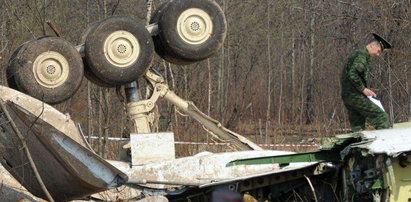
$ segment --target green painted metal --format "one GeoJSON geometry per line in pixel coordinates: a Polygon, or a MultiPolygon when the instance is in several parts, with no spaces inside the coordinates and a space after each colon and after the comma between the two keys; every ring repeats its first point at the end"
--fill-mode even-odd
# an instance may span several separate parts
{"type": "Polygon", "coordinates": [[[280,164],[280,166],[288,165],[289,163],[304,162],[321,162],[328,161],[332,162],[339,161],[340,159],[339,152],[335,151],[319,151],[317,152],[301,153],[288,155],[276,156],[263,157],[246,159],[237,160],[229,162],[226,166],[228,167],[238,165],[248,165],[269,164],[280,164]]]}
{"type": "Polygon", "coordinates": [[[321,147],[321,150],[341,150],[352,143],[361,142],[361,139],[360,134],[356,133],[352,133],[354,134],[339,135],[334,137],[324,139],[324,141],[321,147]]]}
{"type": "Polygon", "coordinates": [[[383,187],[383,183],[381,179],[377,179],[373,185],[372,185],[371,189],[375,190],[376,189],[382,189],[383,187]]]}
{"type": "Polygon", "coordinates": [[[289,155],[277,156],[263,157],[247,159],[243,159],[237,160],[230,162],[226,165],[228,167],[238,165],[246,165],[269,164],[280,164],[280,166],[288,165],[289,163],[304,162],[325,162],[323,161],[333,162],[340,161],[340,151],[349,145],[356,143],[361,142],[361,137],[357,132],[352,134],[341,135],[330,138],[325,139],[320,151],[314,152],[293,154],[289,155]]]}

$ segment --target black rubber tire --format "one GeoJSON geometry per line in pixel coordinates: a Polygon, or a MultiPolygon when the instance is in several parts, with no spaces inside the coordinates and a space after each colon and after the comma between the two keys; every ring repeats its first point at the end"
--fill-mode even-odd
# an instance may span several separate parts
{"type": "MultiPolygon", "coordinates": [[[[158,22],[164,11],[167,7],[169,3],[169,1],[165,1],[164,3],[160,4],[157,8],[153,13],[150,20],[150,24],[158,23],[158,22]]],[[[165,49],[164,46],[163,46],[158,34],[153,36],[152,36],[154,44],[155,51],[160,57],[164,58],[165,53],[165,49]]],[[[159,31],[161,31],[160,29],[159,31]]]]}
{"type": "Polygon", "coordinates": [[[85,44],[87,38],[90,32],[96,28],[101,22],[102,21],[97,21],[95,22],[94,22],[88,25],[86,29],[82,32],[79,42],[79,45],[85,44]]]}
{"type": "Polygon", "coordinates": [[[158,36],[155,40],[160,40],[155,44],[161,44],[161,46],[155,49],[163,49],[164,53],[157,53],[166,60],[172,63],[183,64],[187,64],[203,60],[209,57],[218,51],[224,42],[227,30],[227,23],[223,12],[220,6],[214,0],[171,0],[164,9],[158,20],[159,31],[158,36]],[[212,34],[207,40],[200,44],[190,44],[185,42],[179,35],[177,29],[177,22],[180,15],[185,11],[192,8],[197,8],[205,12],[210,16],[213,26],[212,34]]]}
{"type": "Polygon", "coordinates": [[[55,104],[60,103],[68,99],[77,91],[81,84],[84,72],[83,71],[83,64],[80,55],[72,44],[61,38],[55,37],[43,37],[37,40],[30,41],[22,46],[10,60],[9,68],[10,68],[9,76],[12,77],[15,82],[15,86],[10,86],[31,96],[50,104],[55,104]],[[59,53],[67,60],[68,68],[68,76],[64,82],[58,86],[53,88],[43,86],[37,81],[33,72],[33,66],[36,59],[40,54],[51,51],[59,53]]]}
{"type": "Polygon", "coordinates": [[[21,49],[22,50],[26,44],[30,42],[31,41],[27,41],[16,48],[14,52],[12,54],[8,62],[8,64],[6,70],[6,78],[8,86],[9,87],[14,89],[18,89],[15,79],[15,75],[14,77],[16,71],[15,69],[15,65],[12,65],[12,63],[16,61],[13,60],[17,60],[17,56],[21,49]]]}
{"type": "Polygon", "coordinates": [[[24,43],[17,47],[10,57],[6,71],[7,82],[9,87],[14,89],[18,89],[14,76],[15,72],[15,66],[9,64],[13,63],[12,62],[12,60],[16,59],[17,54],[18,54],[21,49],[24,49],[25,45],[26,45],[31,42],[37,40],[44,38],[53,37],[49,35],[47,35],[45,36],[36,37],[36,39],[24,42],[24,43]]]}
{"type": "MultiPolygon", "coordinates": [[[[156,53],[162,58],[171,63],[181,65],[191,64],[193,62],[189,62],[182,60],[178,59],[179,57],[172,54],[174,53],[166,52],[167,47],[164,47],[159,35],[158,34],[153,36],[152,35],[156,53]]],[[[158,6],[158,7],[154,12],[150,20],[150,24],[157,23],[166,9],[170,1],[167,1],[158,6]]]]}
{"type": "MultiPolygon", "coordinates": [[[[103,81],[96,76],[92,73],[90,68],[85,58],[81,58],[83,59],[84,71],[84,75],[88,80],[97,85],[101,87],[110,88],[115,86],[109,84],[103,81]]],[[[102,22],[100,21],[96,21],[98,22],[94,22],[88,25],[87,29],[83,31],[79,41],[79,45],[84,44],[85,44],[87,37],[92,30],[93,30],[102,22]]]]}
{"type": "Polygon", "coordinates": [[[93,74],[98,78],[108,84],[116,86],[129,83],[136,80],[144,74],[150,66],[152,62],[154,53],[154,45],[150,34],[145,27],[145,25],[129,17],[111,17],[104,20],[93,30],[89,34],[86,40],[85,47],[85,55],[88,66],[93,74]],[[138,41],[140,48],[140,52],[136,61],[125,67],[119,67],[109,62],[104,53],[104,44],[106,39],[113,33],[121,30],[126,31],[134,36],[138,41]]]}

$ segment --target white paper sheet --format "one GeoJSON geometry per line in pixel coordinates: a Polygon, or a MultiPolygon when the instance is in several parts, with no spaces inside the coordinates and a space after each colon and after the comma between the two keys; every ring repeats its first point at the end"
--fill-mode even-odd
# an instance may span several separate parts
{"type": "Polygon", "coordinates": [[[368,98],[369,99],[380,108],[384,111],[385,111],[382,105],[381,101],[371,96],[367,96],[368,98]]]}

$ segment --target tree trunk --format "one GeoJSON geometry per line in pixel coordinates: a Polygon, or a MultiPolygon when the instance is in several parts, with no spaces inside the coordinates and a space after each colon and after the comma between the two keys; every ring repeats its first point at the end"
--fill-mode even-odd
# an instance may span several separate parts
{"type": "MultiPolygon", "coordinates": [[[[284,54],[282,53],[280,53],[280,61],[279,74],[278,74],[280,78],[279,77],[280,87],[279,97],[278,112],[278,126],[282,125],[281,124],[281,120],[282,116],[281,115],[283,110],[282,110],[283,88],[283,78],[284,54]]],[[[282,13],[281,18],[281,26],[280,31],[281,29],[280,47],[283,48],[284,38],[283,24],[284,22],[284,13],[282,13]]]]}
{"type": "MultiPolygon", "coordinates": [[[[223,124],[224,122],[224,117],[226,109],[224,97],[225,93],[225,82],[227,82],[226,79],[225,74],[226,69],[225,68],[225,61],[224,63],[225,57],[225,52],[224,43],[222,47],[221,47],[219,71],[218,72],[218,101],[219,118],[223,124]]],[[[224,12],[226,8],[225,2],[226,1],[222,0],[223,8],[224,12]]]]}
{"type": "MultiPolygon", "coordinates": [[[[172,90],[176,90],[175,83],[174,75],[170,64],[168,66],[171,80],[172,88],[172,90]]],[[[175,126],[178,125],[178,121],[177,110],[178,110],[176,106],[173,106],[174,114],[174,124],[175,126]]]]}
{"type": "Polygon", "coordinates": [[[98,111],[99,109],[98,116],[98,125],[97,123],[98,129],[98,153],[101,157],[103,153],[103,146],[102,148],[103,142],[102,143],[103,131],[102,129],[103,125],[103,118],[104,120],[103,113],[103,107],[102,103],[103,99],[103,90],[100,86],[100,88],[98,88],[99,97],[98,102],[98,111]]]}
{"type": "Polygon", "coordinates": [[[271,44],[270,37],[271,39],[270,24],[270,11],[271,13],[270,4],[270,0],[267,0],[267,8],[268,6],[267,13],[267,48],[268,68],[268,74],[267,93],[267,105],[266,118],[266,122],[265,133],[268,134],[269,126],[268,122],[269,123],[271,118],[270,113],[271,115],[271,98],[272,94],[271,89],[272,73],[271,54],[271,44]]]}
{"type": "Polygon", "coordinates": [[[314,58],[315,38],[314,30],[315,20],[315,14],[312,12],[310,16],[310,44],[309,48],[310,60],[308,68],[307,88],[306,107],[306,124],[311,124],[313,121],[313,78],[314,58]]]}
{"type": "Polygon", "coordinates": [[[207,103],[208,101],[207,106],[207,115],[211,116],[210,115],[211,111],[211,95],[212,91],[211,89],[212,85],[211,78],[211,70],[210,59],[207,59],[207,63],[208,75],[208,98],[207,103]]]}
{"type": "Polygon", "coordinates": [[[296,92],[295,94],[296,86],[296,79],[295,75],[296,63],[296,53],[295,36],[294,31],[292,31],[292,36],[291,45],[292,49],[291,72],[291,90],[290,88],[291,94],[291,117],[294,118],[295,111],[296,97],[296,92]]]}
{"type": "Polygon", "coordinates": [[[107,143],[108,143],[109,132],[110,126],[109,128],[110,122],[110,92],[108,88],[104,90],[104,107],[106,110],[105,114],[104,115],[104,124],[103,133],[104,137],[103,142],[103,158],[107,158],[109,149],[106,147],[108,147],[107,143]]]}
{"type": "MultiPolygon", "coordinates": [[[[87,82],[87,103],[88,115],[87,119],[88,127],[88,141],[90,145],[91,143],[91,137],[93,134],[93,126],[92,122],[93,114],[92,100],[91,99],[92,84],[88,79],[87,82]]],[[[89,11],[90,7],[89,6],[89,0],[86,0],[86,21],[88,25],[90,16],[89,11]]]]}

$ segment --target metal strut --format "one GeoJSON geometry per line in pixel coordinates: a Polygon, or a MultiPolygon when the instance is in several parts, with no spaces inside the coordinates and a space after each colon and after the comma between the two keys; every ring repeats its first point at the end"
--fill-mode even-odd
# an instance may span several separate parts
{"type": "Polygon", "coordinates": [[[150,133],[150,123],[152,123],[149,114],[153,109],[156,103],[160,97],[165,99],[173,104],[185,113],[200,123],[211,132],[211,134],[218,138],[231,143],[238,150],[262,150],[262,148],[246,138],[226,128],[219,122],[213,119],[202,112],[195,106],[193,102],[184,100],[169,89],[169,87],[161,76],[150,70],[145,73],[146,80],[152,85],[153,89],[151,97],[146,100],[134,101],[131,99],[127,100],[130,101],[127,105],[128,110],[128,114],[133,122],[135,131],[137,133],[150,133]]]}

